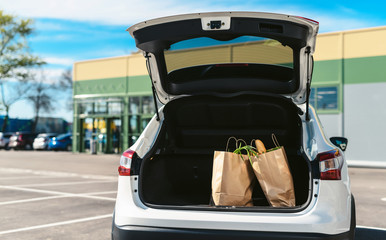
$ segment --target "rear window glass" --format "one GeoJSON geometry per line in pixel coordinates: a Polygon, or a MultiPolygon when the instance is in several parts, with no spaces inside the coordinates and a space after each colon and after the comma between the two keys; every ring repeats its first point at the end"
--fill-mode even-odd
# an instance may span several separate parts
{"type": "Polygon", "coordinates": [[[61,134],[56,137],[58,139],[62,139],[66,138],[70,136],[69,134],[61,134]]]}
{"type": "Polygon", "coordinates": [[[174,70],[197,66],[221,64],[236,64],[240,63],[255,64],[262,64],[277,65],[293,69],[293,51],[289,46],[285,46],[276,40],[252,36],[243,36],[230,40],[222,41],[204,37],[186,40],[172,44],[169,49],[165,50],[165,60],[168,73],[173,72],[174,70]]]}

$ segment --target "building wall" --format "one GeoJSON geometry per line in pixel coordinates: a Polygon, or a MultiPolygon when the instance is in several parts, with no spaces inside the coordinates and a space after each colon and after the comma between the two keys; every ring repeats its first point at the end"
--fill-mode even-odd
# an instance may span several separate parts
{"type": "Polygon", "coordinates": [[[348,138],[349,142],[346,154],[347,159],[353,161],[386,161],[382,150],[386,143],[386,127],[383,123],[386,116],[386,71],[386,27],[372,28],[334,33],[320,34],[317,39],[313,80],[312,87],[327,86],[331,86],[335,85],[339,87],[339,109],[335,113],[327,111],[318,111],[321,120],[326,132],[330,136],[344,136],[348,138]]]}
{"type": "Polygon", "coordinates": [[[381,83],[373,83],[351,84],[345,85],[344,92],[345,92],[344,99],[345,103],[344,120],[345,135],[349,140],[347,154],[347,159],[355,161],[386,161],[386,157],[384,151],[386,144],[386,127],[385,123],[386,115],[386,82],[381,83]]]}
{"type": "Polygon", "coordinates": [[[133,55],[121,57],[78,62],[74,64],[73,76],[74,82],[74,97],[77,98],[97,96],[122,96],[133,95],[143,93],[151,93],[150,85],[151,85],[146,68],[144,57],[140,54],[135,54],[133,55]]]}
{"type": "MultiPolygon", "coordinates": [[[[315,60],[312,84],[313,89],[332,87],[337,89],[336,108],[324,109],[318,106],[317,111],[328,136],[346,136],[349,140],[348,148],[346,153],[348,160],[377,161],[386,161],[383,157],[383,148],[386,144],[386,127],[383,123],[386,113],[386,93],[386,43],[386,26],[376,28],[330,33],[319,34],[316,43],[315,60]]],[[[74,98],[78,99],[96,96],[120,96],[125,97],[128,104],[128,96],[151,94],[151,85],[146,69],[144,57],[139,53],[134,55],[105,59],[87,61],[75,63],[74,68],[74,98]]],[[[184,62],[178,62],[169,61],[173,64],[167,67],[171,69],[182,66],[184,62]]],[[[207,53],[212,56],[220,57],[212,52],[217,49],[207,49],[202,54],[207,53]]],[[[234,50],[230,48],[229,53],[223,58],[231,58],[234,50]]],[[[168,58],[173,58],[173,54],[178,55],[183,52],[177,51],[166,56],[168,58]]],[[[316,94],[314,101],[317,102],[320,96],[316,94]]]]}
{"type": "MultiPolygon", "coordinates": [[[[103,118],[105,122],[107,117],[111,117],[115,119],[120,119],[122,128],[119,138],[122,139],[121,145],[122,149],[128,148],[130,143],[129,139],[130,125],[130,101],[137,96],[152,96],[150,77],[148,76],[144,57],[142,54],[133,54],[133,55],[118,57],[78,62],[74,64],[73,73],[74,110],[73,133],[73,150],[78,151],[82,150],[79,143],[84,141],[84,119],[88,118],[88,120],[93,119],[100,123],[103,118]],[[113,116],[108,116],[109,109],[106,113],[84,113],[80,107],[82,101],[93,101],[98,102],[114,101],[114,104],[121,104],[123,112],[117,113],[113,116]]],[[[142,115],[138,115],[138,119],[143,120],[142,115]]],[[[150,116],[145,116],[147,120],[150,116]]]]}

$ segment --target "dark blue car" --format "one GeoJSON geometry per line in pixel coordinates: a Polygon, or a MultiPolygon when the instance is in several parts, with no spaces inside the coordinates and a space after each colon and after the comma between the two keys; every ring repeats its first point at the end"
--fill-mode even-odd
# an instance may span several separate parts
{"type": "Polygon", "coordinates": [[[51,150],[64,150],[71,151],[72,149],[72,134],[70,133],[65,133],[67,134],[62,134],[57,136],[57,137],[52,138],[48,145],[48,149],[51,150]]]}

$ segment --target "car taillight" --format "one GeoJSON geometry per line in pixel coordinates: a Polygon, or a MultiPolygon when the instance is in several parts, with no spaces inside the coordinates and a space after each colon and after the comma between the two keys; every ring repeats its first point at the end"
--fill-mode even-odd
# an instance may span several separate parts
{"type": "Polygon", "coordinates": [[[21,134],[19,135],[18,136],[17,140],[20,141],[22,141],[22,135],[21,134]]]}
{"type": "Polygon", "coordinates": [[[130,150],[125,151],[122,155],[120,159],[120,165],[118,169],[119,175],[122,176],[130,176],[131,174],[131,169],[130,169],[133,156],[135,153],[135,151],[133,151],[129,149],[130,150]]]}
{"type": "Polygon", "coordinates": [[[343,157],[339,150],[335,149],[330,151],[319,153],[317,157],[318,157],[320,170],[320,179],[323,180],[341,180],[341,170],[343,163],[343,157]]]}

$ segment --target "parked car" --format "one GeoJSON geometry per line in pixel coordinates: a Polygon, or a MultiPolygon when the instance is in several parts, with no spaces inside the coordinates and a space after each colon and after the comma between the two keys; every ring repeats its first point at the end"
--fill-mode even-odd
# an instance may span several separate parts
{"type": "Polygon", "coordinates": [[[23,149],[26,150],[32,150],[33,141],[37,135],[36,133],[26,132],[17,132],[11,136],[10,139],[9,144],[9,148],[11,148],[15,150],[23,149]]]}
{"type": "Polygon", "coordinates": [[[58,135],[59,134],[53,133],[40,133],[42,134],[38,134],[36,138],[34,140],[33,145],[33,149],[38,150],[47,150],[48,148],[48,144],[52,138],[58,135]]]}
{"type": "Polygon", "coordinates": [[[133,146],[124,152],[120,160],[118,189],[112,227],[112,239],[323,239],[353,239],[356,224],[354,199],[351,192],[347,167],[343,151],[326,138],[316,113],[309,103],[309,97],[315,41],[319,25],[316,21],[295,16],[266,13],[242,12],[219,12],[181,15],[145,21],[130,27],[129,32],[135,39],[137,47],[144,53],[156,95],[163,105],[147,126],[133,146]],[[296,207],[274,207],[261,200],[265,198],[257,183],[253,191],[253,207],[229,206],[214,206],[210,204],[213,151],[224,150],[228,138],[233,136],[248,143],[257,138],[263,141],[268,149],[274,147],[271,138],[272,132],[285,149],[294,184],[296,201],[296,207]]]}
{"type": "Polygon", "coordinates": [[[11,137],[13,133],[6,133],[0,132],[0,149],[10,150],[9,149],[9,145],[10,137],[11,137]]]}
{"type": "Polygon", "coordinates": [[[71,151],[72,149],[72,134],[70,133],[64,133],[66,134],[61,134],[56,137],[53,137],[49,143],[48,144],[48,149],[51,150],[62,150],[71,151]]]}

